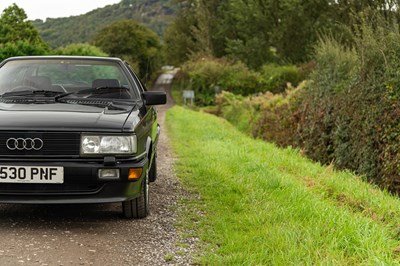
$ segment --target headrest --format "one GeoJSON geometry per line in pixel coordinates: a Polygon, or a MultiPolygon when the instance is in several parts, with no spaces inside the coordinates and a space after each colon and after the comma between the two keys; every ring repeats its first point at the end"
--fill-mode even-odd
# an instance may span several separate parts
{"type": "Polygon", "coordinates": [[[120,84],[118,80],[116,79],[95,79],[92,84],[92,88],[107,87],[115,88],[119,88],[120,86],[120,84]]]}

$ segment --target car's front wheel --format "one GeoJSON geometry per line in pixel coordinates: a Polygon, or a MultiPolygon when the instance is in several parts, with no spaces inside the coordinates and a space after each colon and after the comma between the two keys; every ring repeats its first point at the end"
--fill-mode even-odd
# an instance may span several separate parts
{"type": "Polygon", "coordinates": [[[144,218],[148,216],[149,212],[149,178],[147,173],[146,175],[142,182],[142,186],[140,195],[136,198],[128,201],[122,202],[122,206],[123,214],[125,218],[134,219],[132,218],[139,219],[144,218]]]}

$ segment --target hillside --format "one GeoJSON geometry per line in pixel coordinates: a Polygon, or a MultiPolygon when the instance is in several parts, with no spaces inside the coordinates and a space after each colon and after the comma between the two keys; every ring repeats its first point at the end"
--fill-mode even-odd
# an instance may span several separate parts
{"type": "Polygon", "coordinates": [[[99,8],[80,16],[74,16],[63,18],[48,18],[46,21],[38,20],[33,21],[34,26],[38,29],[44,40],[53,48],[73,43],[89,42],[97,31],[115,21],[125,19],[133,19],[141,23],[155,31],[161,36],[165,28],[174,15],[175,10],[171,0],[122,0],[119,4],[109,5],[103,8],[99,8]]]}

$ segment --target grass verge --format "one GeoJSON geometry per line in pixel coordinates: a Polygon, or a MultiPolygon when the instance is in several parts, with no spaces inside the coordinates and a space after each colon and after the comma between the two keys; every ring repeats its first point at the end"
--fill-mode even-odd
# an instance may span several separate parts
{"type": "Polygon", "coordinates": [[[347,172],[340,172],[313,162],[301,156],[297,150],[289,149],[280,149],[273,145],[259,140],[255,140],[241,133],[223,119],[175,106],[167,114],[167,125],[175,153],[178,157],[176,168],[178,175],[186,187],[200,196],[188,203],[190,210],[182,219],[184,226],[188,227],[196,233],[204,244],[199,252],[199,263],[214,265],[257,265],[262,264],[285,265],[291,264],[362,265],[399,264],[399,250],[400,200],[369,184],[364,183],[359,177],[347,172]]]}

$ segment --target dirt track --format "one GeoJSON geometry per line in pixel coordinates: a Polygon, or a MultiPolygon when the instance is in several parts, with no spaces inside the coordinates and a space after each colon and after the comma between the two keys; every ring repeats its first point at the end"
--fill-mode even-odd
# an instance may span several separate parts
{"type": "MultiPolygon", "coordinates": [[[[156,182],[151,184],[150,191],[151,213],[148,218],[141,220],[126,220],[121,218],[121,204],[85,205],[0,205],[0,265],[162,265],[175,264],[186,265],[191,264],[190,252],[191,248],[184,249],[175,245],[181,241],[175,226],[178,208],[178,200],[183,194],[173,170],[173,161],[166,134],[162,132],[159,144],[158,171],[158,178],[156,182]]],[[[171,77],[167,74],[159,78],[154,89],[160,90],[164,89],[168,90],[171,77]]],[[[170,100],[168,105],[159,108],[159,117],[162,127],[165,112],[172,103],[170,100]]]]}

